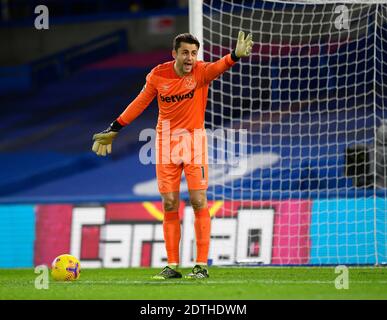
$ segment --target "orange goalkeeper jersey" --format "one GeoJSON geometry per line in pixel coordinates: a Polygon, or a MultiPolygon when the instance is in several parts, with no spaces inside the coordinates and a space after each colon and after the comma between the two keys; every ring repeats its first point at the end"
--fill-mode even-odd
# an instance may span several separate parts
{"type": "Polygon", "coordinates": [[[176,74],[174,67],[174,61],[167,62],[159,65],[152,69],[146,78],[146,83],[137,97],[130,103],[117,120],[122,125],[127,125],[140,115],[156,96],[158,101],[159,113],[157,127],[157,133],[161,134],[163,121],[169,121],[169,129],[172,133],[175,129],[185,129],[192,133],[194,129],[203,129],[208,90],[209,83],[236,63],[231,59],[231,53],[212,63],[208,63],[201,61],[197,62],[190,73],[182,77],[176,74]]]}

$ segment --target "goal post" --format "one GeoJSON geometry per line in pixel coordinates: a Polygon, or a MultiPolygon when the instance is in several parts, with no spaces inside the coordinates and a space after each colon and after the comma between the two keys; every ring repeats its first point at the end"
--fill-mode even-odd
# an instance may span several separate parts
{"type": "Polygon", "coordinates": [[[241,263],[290,265],[365,264],[387,264],[387,96],[387,1],[335,1],[323,0],[272,1],[190,0],[190,31],[201,40],[203,59],[210,62],[220,58],[234,47],[239,29],[253,34],[254,47],[251,56],[243,59],[211,84],[209,92],[205,124],[210,136],[209,143],[210,164],[208,197],[213,211],[210,259],[213,264],[222,265],[241,263]],[[232,163],[228,159],[239,159],[232,163]]]}
{"type": "MultiPolygon", "coordinates": [[[[189,32],[198,38],[200,44],[203,44],[203,4],[202,0],[189,0],[189,32]]],[[[198,57],[199,60],[203,60],[203,50],[199,50],[198,57]]]]}

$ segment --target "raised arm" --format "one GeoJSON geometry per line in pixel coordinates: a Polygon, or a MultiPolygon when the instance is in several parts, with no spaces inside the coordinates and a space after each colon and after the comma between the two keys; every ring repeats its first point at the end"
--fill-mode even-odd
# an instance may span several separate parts
{"type": "Polygon", "coordinates": [[[213,63],[209,63],[205,65],[204,72],[204,79],[205,83],[208,83],[215,79],[220,75],[227,70],[237,62],[240,58],[250,56],[253,44],[252,37],[252,33],[248,34],[246,38],[243,31],[239,31],[237,43],[236,48],[229,54],[220,59],[213,63]]]}

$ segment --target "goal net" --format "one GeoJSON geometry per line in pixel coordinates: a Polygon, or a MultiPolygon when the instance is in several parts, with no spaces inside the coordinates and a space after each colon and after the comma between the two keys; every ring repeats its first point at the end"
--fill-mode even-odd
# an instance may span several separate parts
{"type": "Polygon", "coordinates": [[[199,36],[203,47],[203,60],[215,61],[234,49],[239,29],[253,34],[254,47],[251,56],[243,59],[211,84],[206,116],[206,127],[208,131],[210,169],[208,195],[212,217],[210,260],[215,266],[240,263],[293,265],[298,264],[322,265],[327,264],[382,264],[387,262],[387,191],[387,122],[386,94],[387,90],[387,4],[383,1],[243,1],[194,0],[195,9],[191,8],[191,32],[199,36]]]}

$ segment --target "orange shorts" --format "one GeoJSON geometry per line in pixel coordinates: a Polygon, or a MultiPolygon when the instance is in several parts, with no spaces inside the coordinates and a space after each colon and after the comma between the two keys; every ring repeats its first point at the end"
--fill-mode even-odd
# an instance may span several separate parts
{"type": "Polygon", "coordinates": [[[208,162],[207,137],[203,128],[203,131],[195,131],[195,133],[181,132],[170,136],[169,139],[163,139],[158,135],[156,141],[156,174],[160,193],[175,192],[179,193],[182,173],[184,171],[188,187],[188,190],[202,190],[208,188],[208,162]]]}

